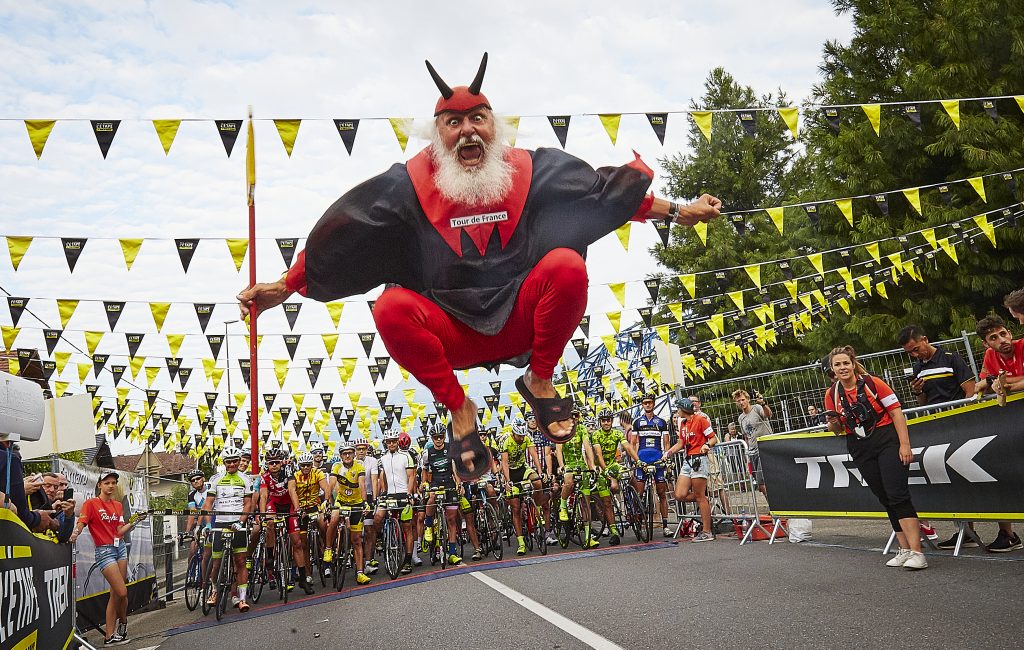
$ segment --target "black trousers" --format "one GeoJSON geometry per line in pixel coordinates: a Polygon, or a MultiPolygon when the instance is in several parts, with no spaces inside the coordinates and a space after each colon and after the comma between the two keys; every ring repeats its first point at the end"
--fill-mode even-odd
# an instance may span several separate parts
{"type": "Polygon", "coordinates": [[[862,439],[852,435],[847,435],[847,446],[854,462],[868,486],[886,510],[893,530],[897,532],[902,532],[899,519],[918,517],[912,502],[908,485],[908,468],[899,458],[899,440],[894,426],[890,424],[876,429],[870,437],[862,439]]]}

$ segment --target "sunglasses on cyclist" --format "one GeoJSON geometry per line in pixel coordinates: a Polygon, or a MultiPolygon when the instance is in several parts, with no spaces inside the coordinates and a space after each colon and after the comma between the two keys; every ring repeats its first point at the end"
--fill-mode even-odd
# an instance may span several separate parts
{"type": "Polygon", "coordinates": [[[442,434],[443,435],[437,435],[432,436],[430,437],[434,440],[442,440],[446,439],[447,436],[442,434]]]}
{"type": "Polygon", "coordinates": [[[602,417],[598,419],[603,422],[604,421],[611,421],[614,419],[611,417],[602,417]]]}
{"type": "Polygon", "coordinates": [[[282,464],[282,461],[278,460],[270,460],[265,463],[268,465],[278,465],[282,464]]]}
{"type": "Polygon", "coordinates": [[[299,465],[301,469],[302,468],[310,468],[314,465],[311,463],[303,463],[299,465]]]}

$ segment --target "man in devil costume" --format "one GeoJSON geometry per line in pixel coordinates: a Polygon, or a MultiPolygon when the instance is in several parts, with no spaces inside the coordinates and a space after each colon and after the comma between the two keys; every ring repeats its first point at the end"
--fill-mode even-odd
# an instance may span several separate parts
{"type": "Polygon", "coordinates": [[[489,100],[480,91],[487,60],[485,53],[473,83],[450,88],[427,61],[428,69],[441,93],[435,107],[432,144],[409,160],[353,188],[334,203],[314,227],[293,267],[275,283],[261,283],[242,291],[238,297],[243,317],[254,305],[260,312],[278,305],[295,292],[320,301],[332,301],[387,285],[372,309],[377,329],[391,357],[433,393],[451,411],[453,439],[450,452],[462,480],[471,480],[487,471],[490,458],[477,433],[477,408],[459,384],[453,369],[506,364],[529,367],[515,385],[529,404],[543,433],[558,444],[572,438],[571,400],[559,397],[551,381],[554,369],[586,308],[588,280],[584,257],[588,245],[631,220],[668,219],[685,226],[717,217],[722,203],[708,194],[682,206],[647,193],[654,173],[638,158],[621,167],[594,168],[561,150],[545,148],[531,151],[505,146],[502,121],[494,118],[489,100]]]}

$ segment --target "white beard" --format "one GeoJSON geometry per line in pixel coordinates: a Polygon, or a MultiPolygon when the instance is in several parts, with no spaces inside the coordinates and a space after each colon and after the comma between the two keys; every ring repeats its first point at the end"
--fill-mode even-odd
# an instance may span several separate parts
{"type": "Polygon", "coordinates": [[[505,159],[505,154],[508,147],[502,142],[500,133],[496,132],[493,142],[487,144],[477,135],[461,139],[457,145],[470,141],[478,142],[483,149],[483,161],[475,168],[465,168],[459,160],[457,150],[450,150],[445,147],[436,128],[431,133],[431,154],[436,165],[435,183],[442,196],[449,200],[469,206],[487,205],[499,202],[507,196],[512,187],[513,168],[505,159]]]}

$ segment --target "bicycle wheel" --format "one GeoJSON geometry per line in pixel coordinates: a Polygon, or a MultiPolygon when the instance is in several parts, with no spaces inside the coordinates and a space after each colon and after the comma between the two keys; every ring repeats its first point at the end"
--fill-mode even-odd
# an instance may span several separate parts
{"type": "Polygon", "coordinates": [[[437,547],[440,558],[440,564],[442,569],[447,568],[448,564],[448,526],[446,514],[440,505],[438,508],[438,516],[436,520],[436,532],[435,543],[437,547]]]}
{"type": "Polygon", "coordinates": [[[532,535],[536,549],[540,552],[541,555],[546,555],[547,550],[546,533],[544,526],[540,524],[540,510],[535,501],[531,500],[530,507],[532,526],[532,535]]]}
{"type": "Polygon", "coordinates": [[[577,541],[583,549],[589,549],[593,535],[593,531],[591,527],[588,504],[586,498],[580,497],[576,499],[573,515],[575,534],[577,541]]]}
{"type": "Polygon", "coordinates": [[[350,535],[347,525],[341,525],[338,530],[339,539],[333,564],[333,575],[334,585],[338,591],[341,591],[344,585],[346,573],[352,564],[351,552],[352,554],[350,535]]]}
{"type": "Polygon", "coordinates": [[[218,621],[222,620],[224,614],[226,613],[227,605],[231,597],[233,568],[234,562],[233,554],[230,549],[230,540],[229,542],[229,548],[222,559],[217,588],[217,599],[215,609],[215,616],[218,621]]]}
{"type": "Polygon", "coordinates": [[[202,580],[202,550],[200,546],[199,552],[191,556],[189,561],[185,584],[184,595],[186,606],[189,611],[194,611],[199,604],[199,600],[202,596],[203,587],[202,580]]]}
{"type": "Polygon", "coordinates": [[[210,597],[215,593],[215,588],[212,577],[208,576],[204,583],[201,598],[201,608],[204,616],[208,615],[212,608],[209,602],[210,597]]]}
{"type": "Polygon", "coordinates": [[[647,533],[647,528],[645,520],[645,512],[639,496],[635,489],[632,485],[626,485],[622,488],[623,500],[626,511],[625,515],[628,522],[639,542],[645,543],[651,540],[647,533]]]}
{"type": "Polygon", "coordinates": [[[524,500],[521,513],[522,533],[526,546],[529,551],[533,550],[534,541],[533,536],[533,532],[536,527],[536,523],[534,519],[533,510],[530,506],[530,502],[524,500]]]}
{"type": "Polygon", "coordinates": [[[252,568],[249,572],[248,580],[249,588],[249,593],[253,603],[258,603],[262,593],[266,581],[265,560],[265,547],[261,539],[258,543],[251,556],[252,564],[252,568]]]}
{"type": "Polygon", "coordinates": [[[289,592],[288,585],[291,579],[291,554],[290,537],[279,527],[279,531],[277,539],[277,551],[275,555],[276,564],[278,572],[278,578],[279,598],[286,604],[289,598],[289,592]]]}
{"type": "Polygon", "coordinates": [[[396,579],[399,574],[402,551],[402,541],[400,537],[400,528],[398,523],[393,516],[388,516],[383,523],[383,535],[385,568],[391,579],[396,579]]]}
{"type": "Polygon", "coordinates": [[[644,525],[646,529],[646,540],[653,540],[653,526],[655,507],[655,489],[652,480],[648,480],[645,489],[643,502],[645,510],[645,516],[644,525]]]}
{"type": "Polygon", "coordinates": [[[487,539],[488,552],[493,556],[495,560],[501,560],[503,557],[503,547],[501,541],[501,533],[499,527],[497,512],[492,504],[486,502],[478,512],[478,521],[486,522],[486,533],[480,531],[481,540],[487,539]]]}
{"type": "Polygon", "coordinates": [[[574,526],[575,506],[576,494],[570,494],[566,508],[568,516],[568,521],[562,521],[559,518],[559,525],[557,526],[559,546],[564,549],[568,548],[573,532],[574,526]]]}

